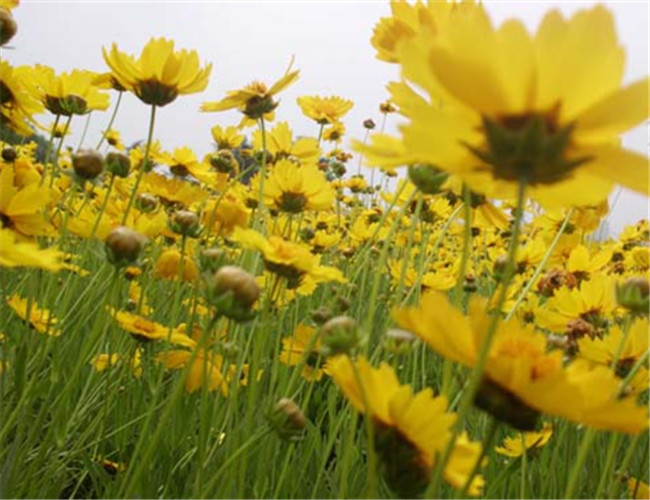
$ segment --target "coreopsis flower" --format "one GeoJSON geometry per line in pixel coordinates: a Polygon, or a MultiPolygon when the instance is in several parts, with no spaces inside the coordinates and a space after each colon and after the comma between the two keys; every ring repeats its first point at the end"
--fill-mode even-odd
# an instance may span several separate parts
{"type": "Polygon", "coordinates": [[[43,103],[39,100],[35,85],[34,73],[32,68],[24,66],[14,68],[7,61],[3,60],[0,63],[0,118],[3,124],[24,135],[31,135],[33,132],[29,125],[34,123],[33,116],[42,112],[44,108],[43,103]]]}
{"type": "MultiPolygon", "coordinates": [[[[635,398],[619,398],[619,380],[610,369],[602,366],[591,366],[583,360],[576,360],[565,367],[562,350],[548,350],[546,335],[535,332],[531,325],[522,325],[515,318],[499,324],[488,353],[480,387],[474,402],[480,408],[518,429],[528,431],[533,430],[541,413],[557,416],[595,428],[612,430],[634,434],[642,431],[648,427],[648,409],[637,406],[635,398]]],[[[453,307],[445,296],[437,293],[430,293],[423,296],[420,306],[393,311],[393,315],[400,327],[415,334],[441,355],[464,365],[473,366],[478,358],[479,350],[490,321],[485,300],[476,298],[470,301],[468,317],[453,307]]]]}
{"type": "Polygon", "coordinates": [[[648,78],[622,88],[625,51],[617,40],[613,16],[603,5],[580,11],[567,20],[556,10],[546,15],[535,35],[529,34],[521,22],[511,19],[498,28],[494,27],[482,6],[463,11],[437,32],[426,29],[397,43],[397,51],[406,83],[391,85],[393,98],[409,122],[401,128],[404,147],[419,161],[432,164],[463,177],[473,189],[501,197],[513,197],[516,186],[522,182],[530,186],[531,195],[545,204],[578,205],[598,203],[606,197],[614,183],[642,193],[648,193],[648,160],[646,156],[623,148],[619,140],[622,133],[645,120],[649,115],[648,78]],[[410,83],[423,89],[428,98],[410,89],[410,83]]]}
{"type": "Polygon", "coordinates": [[[228,384],[222,373],[223,357],[202,349],[199,349],[192,360],[193,355],[191,351],[183,350],[172,350],[158,354],[156,357],[156,361],[164,365],[166,369],[175,370],[183,369],[189,362],[193,362],[190,366],[186,381],[186,392],[192,393],[200,389],[205,385],[209,391],[220,390],[225,397],[228,393],[228,384]]]}
{"type": "Polygon", "coordinates": [[[291,71],[292,60],[284,75],[269,88],[263,82],[255,81],[241,89],[229,91],[224,99],[214,102],[206,102],[201,105],[201,111],[208,112],[214,112],[223,111],[231,109],[237,109],[250,119],[257,120],[274,111],[280,102],[274,100],[275,96],[296,81],[299,75],[299,70],[291,71]]]}
{"type": "Polygon", "coordinates": [[[168,165],[172,173],[177,177],[184,178],[190,175],[199,180],[206,183],[211,183],[214,179],[215,175],[211,173],[209,165],[199,161],[193,151],[187,147],[175,148],[174,153],[164,155],[164,163],[168,165]]]}
{"type": "Polygon", "coordinates": [[[105,61],[110,68],[114,78],[123,88],[133,93],[144,103],[157,106],[164,106],[175,100],[178,95],[185,95],[201,92],[207,87],[212,64],[201,67],[197,52],[183,49],[178,51],[174,51],[174,41],[164,38],[151,38],[142,51],[138,59],[119,50],[114,42],[109,53],[104,47],[102,50],[105,61]]]}
{"type": "Polygon", "coordinates": [[[154,172],[144,175],[141,192],[147,192],[158,197],[166,204],[179,203],[187,207],[195,203],[200,203],[208,199],[209,193],[200,186],[195,183],[191,183],[185,180],[178,178],[172,178],[168,176],[158,174],[154,172]]]}
{"type": "Polygon", "coordinates": [[[86,114],[94,110],[106,110],[109,105],[109,96],[93,84],[96,74],[85,70],[73,70],[69,72],[63,72],[57,75],[53,69],[47,66],[37,65],[34,71],[34,76],[39,97],[46,109],[55,115],[69,116],[86,114]]]}
{"type": "Polygon", "coordinates": [[[605,274],[597,274],[582,282],[579,287],[563,287],[555,291],[554,295],[538,310],[536,315],[538,326],[560,333],[566,333],[571,338],[575,339],[587,336],[592,337],[601,332],[617,307],[615,291],[615,279],[605,274]]]}
{"type": "MultiPolygon", "coordinates": [[[[601,338],[583,338],[578,340],[578,356],[597,364],[609,367],[617,360],[614,370],[619,378],[624,378],[641,357],[648,352],[650,341],[648,333],[649,329],[648,318],[637,319],[628,327],[629,331],[625,334],[619,325],[614,325],[610,331],[601,338]]],[[[632,387],[639,386],[642,390],[648,388],[648,374],[647,369],[643,368],[631,383],[632,387]]]]}
{"type": "Polygon", "coordinates": [[[23,236],[43,236],[53,234],[53,228],[45,216],[45,209],[52,200],[54,195],[53,191],[37,182],[33,182],[20,188],[16,186],[16,176],[13,168],[6,166],[0,172],[0,223],[2,227],[10,229],[23,236]]]}
{"type": "Polygon", "coordinates": [[[103,372],[107,370],[111,367],[116,367],[120,365],[124,362],[126,362],[130,364],[133,375],[137,378],[141,377],[143,370],[141,362],[142,353],[140,349],[137,349],[131,359],[118,353],[113,353],[109,356],[108,354],[97,354],[90,362],[94,370],[98,372],[103,372]]]}
{"type": "Polygon", "coordinates": [[[126,149],[121,139],[121,135],[119,131],[112,129],[105,131],[105,139],[108,144],[113,147],[119,151],[123,151],[126,149]]]}
{"type": "Polygon", "coordinates": [[[296,366],[302,361],[303,357],[307,357],[301,369],[301,375],[304,379],[317,381],[321,380],[326,370],[318,363],[320,355],[321,342],[318,332],[311,326],[300,324],[295,329],[292,336],[282,338],[282,351],[279,358],[280,362],[289,366],[296,366]]]}
{"type": "Polygon", "coordinates": [[[249,222],[251,210],[246,206],[241,186],[237,185],[233,188],[229,189],[218,199],[210,199],[206,204],[202,216],[202,224],[207,228],[208,232],[215,232],[222,235],[227,236],[231,234],[235,227],[247,228],[249,222]]]}
{"type": "Polygon", "coordinates": [[[316,166],[310,165],[299,166],[287,160],[280,160],[273,166],[265,183],[263,195],[265,204],[280,211],[295,214],[305,211],[320,210],[329,210],[335,201],[335,193],[323,173],[316,166]]]}
{"type": "Polygon", "coordinates": [[[183,259],[180,251],[174,248],[170,248],[162,252],[158,258],[153,271],[154,277],[176,280],[180,277],[182,281],[192,282],[197,280],[199,276],[199,270],[191,255],[187,254],[183,259]],[[182,261],[182,270],[181,267],[181,259],[182,261]]]}
{"type": "Polygon", "coordinates": [[[189,337],[183,332],[168,327],[142,316],[125,311],[115,310],[111,310],[111,315],[121,328],[130,334],[135,339],[139,341],[144,342],[167,340],[171,343],[187,347],[194,347],[195,341],[189,337]]]}
{"type": "MultiPolygon", "coordinates": [[[[287,158],[305,164],[311,164],[316,165],[320,155],[320,149],[318,145],[318,141],[314,138],[304,137],[294,140],[292,132],[287,122],[279,122],[270,130],[266,132],[266,148],[275,162],[279,159],[287,158]]],[[[253,133],[253,148],[259,150],[263,149],[262,133],[258,130],[253,133]]]]}
{"type": "Polygon", "coordinates": [[[52,247],[43,249],[39,248],[38,244],[26,241],[21,241],[17,234],[8,229],[0,228],[0,266],[5,267],[31,267],[38,268],[50,271],[58,271],[64,267],[62,260],[64,255],[61,251],[52,247]]]}
{"type": "MultiPolygon", "coordinates": [[[[445,396],[434,396],[432,389],[427,388],[415,394],[410,386],[400,384],[393,369],[387,363],[382,363],[379,368],[373,368],[365,357],[353,362],[348,356],[337,356],[329,361],[329,369],[333,380],[354,407],[372,421],[374,433],[374,446],[382,462],[384,475],[389,486],[401,497],[414,498],[426,488],[436,461],[436,455],[444,450],[451,436],[451,429],[458,415],[447,411],[448,403],[445,396]]],[[[462,489],[481,454],[481,445],[470,441],[462,434],[457,440],[443,474],[446,481],[455,488],[462,489]]],[[[477,474],[473,479],[467,492],[472,495],[479,495],[484,485],[483,477],[477,474]]]]}
{"type": "Polygon", "coordinates": [[[627,485],[629,494],[629,498],[640,500],[644,500],[650,498],[650,489],[649,484],[634,478],[629,478],[627,481],[627,485]]]}
{"type": "Polygon", "coordinates": [[[346,131],[345,125],[341,122],[335,122],[328,127],[324,129],[322,136],[322,140],[333,142],[337,142],[342,139],[346,131]]]}
{"type": "Polygon", "coordinates": [[[354,105],[352,101],[336,96],[325,97],[315,96],[302,96],[297,98],[297,102],[301,109],[304,115],[322,125],[335,123],[340,121],[354,105]]]}
{"type": "Polygon", "coordinates": [[[271,236],[267,239],[257,231],[246,229],[235,228],[232,235],[233,240],[248,248],[252,248],[261,251],[267,270],[287,280],[287,289],[296,289],[299,293],[303,285],[310,285],[305,291],[310,294],[313,290],[313,285],[322,282],[335,281],[342,282],[346,281],[341,271],[337,268],[320,265],[320,257],[311,253],[308,247],[300,244],[287,241],[277,236],[271,236]]]}
{"type": "Polygon", "coordinates": [[[28,299],[19,296],[15,293],[6,299],[6,302],[15,313],[31,327],[40,333],[46,334],[50,336],[59,336],[61,332],[57,327],[58,320],[50,310],[42,308],[33,300],[28,305],[28,299]]]}
{"type": "Polygon", "coordinates": [[[244,135],[240,133],[238,128],[233,126],[223,127],[217,125],[211,128],[211,134],[219,150],[225,149],[230,150],[237,148],[244,142],[244,135]]]}
{"type": "Polygon", "coordinates": [[[509,436],[505,438],[501,446],[495,447],[495,451],[500,454],[512,458],[516,458],[522,456],[525,452],[529,454],[531,450],[540,448],[546,445],[552,436],[553,430],[551,423],[545,423],[540,431],[536,432],[527,432],[523,433],[523,443],[521,435],[517,435],[513,437],[509,436]]]}

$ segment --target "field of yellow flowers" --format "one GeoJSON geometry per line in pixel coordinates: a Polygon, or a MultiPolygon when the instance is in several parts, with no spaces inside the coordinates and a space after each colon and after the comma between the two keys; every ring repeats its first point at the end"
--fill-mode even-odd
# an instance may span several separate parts
{"type": "MultiPolygon", "coordinates": [[[[167,38],[151,38],[139,54],[127,54],[115,43],[104,46],[105,74],[79,69],[61,73],[45,65],[14,66],[5,46],[0,63],[0,497],[10,498],[648,498],[648,399],[650,230],[647,218],[606,239],[599,229],[610,212],[607,199],[615,184],[648,195],[648,157],[622,147],[621,135],[649,118],[648,78],[622,86],[625,52],[618,40],[613,16],[605,6],[585,8],[568,18],[550,10],[533,34],[516,18],[494,26],[481,3],[435,1],[412,3],[394,0],[390,16],[378,20],[370,41],[379,59],[399,67],[399,80],[388,84],[390,99],[380,105],[381,123],[365,120],[365,137],[348,141],[343,121],[354,102],[337,96],[303,95],[296,103],[313,122],[313,136],[299,136],[275,116],[283,90],[301,82],[293,60],[275,82],[256,81],[205,102],[197,112],[241,111],[241,123],[213,126],[214,150],[202,159],[186,146],[171,151],[156,139],[157,111],[207,87],[213,67],[167,38]],[[113,124],[125,93],[133,93],[151,114],[142,126],[143,141],[127,148],[113,124]],[[69,142],[70,127],[82,128],[88,114],[106,123],[102,135],[69,142]],[[386,120],[401,119],[398,135],[384,134],[386,120]]],[[[9,45],[18,27],[12,13],[19,1],[0,0],[0,44],[9,45]]]]}

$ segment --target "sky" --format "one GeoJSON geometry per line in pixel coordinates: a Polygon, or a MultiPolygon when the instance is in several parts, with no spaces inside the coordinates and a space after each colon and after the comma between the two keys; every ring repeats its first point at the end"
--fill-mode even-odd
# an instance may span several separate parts
{"type": "MultiPolygon", "coordinates": [[[[229,1],[166,1],[22,0],[14,15],[20,28],[11,44],[14,50],[3,50],[2,56],[14,65],[42,63],[63,71],[80,68],[103,72],[107,70],[100,51],[115,42],[122,51],[137,54],[152,35],[173,38],[179,48],[197,49],[202,61],[214,63],[208,88],[200,94],[183,96],[158,111],[155,135],[167,149],[188,145],[201,156],[212,149],[211,126],[237,124],[241,116],[235,111],[220,113],[199,113],[201,102],[221,100],[227,90],[236,89],[256,79],[271,84],[282,75],[291,58],[295,57],[294,68],[301,70],[299,81],[281,94],[276,120],[288,120],[296,135],[316,135],[318,126],[301,114],[295,98],[302,95],[337,95],[354,100],[355,106],[345,118],[348,138],[363,138],[362,122],[368,117],[380,122],[378,104],[387,98],[386,84],[399,78],[398,67],[377,60],[369,40],[376,21],[390,13],[389,1],[229,1]]],[[[605,1],[614,14],[620,40],[627,51],[625,83],[637,80],[649,74],[649,2],[605,1]]],[[[514,16],[522,20],[533,31],[548,10],[555,8],[568,15],[597,2],[527,1],[487,1],[487,9],[496,24],[514,16]]],[[[132,95],[126,95],[114,125],[127,144],[146,137],[149,109],[132,95]]],[[[617,200],[608,220],[615,233],[624,225],[648,216],[648,198],[626,190],[614,190],[610,201],[617,200]]],[[[649,152],[649,129],[646,123],[625,135],[624,145],[641,152],[649,152]]],[[[88,127],[88,143],[94,144],[108,121],[109,113],[94,113],[88,127]]],[[[77,118],[72,125],[71,144],[77,145],[86,118],[77,118]]],[[[392,114],[385,130],[395,132],[399,120],[392,114]]]]}

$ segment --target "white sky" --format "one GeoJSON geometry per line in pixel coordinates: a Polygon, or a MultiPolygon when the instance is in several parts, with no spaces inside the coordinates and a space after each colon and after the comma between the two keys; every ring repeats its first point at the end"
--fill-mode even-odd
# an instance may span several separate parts
{"type": "MultiPolygon", "coordinates": [[[[227,125],[239,123],[240,115],[234,111],[222,113],[199,113],[200,103],[221,99],[227,90],[238,88],[256,79],[271,83],[283,73],[291,57],[295,55],[294,67],[301,70],[300,80],[280,95],[281,103],[277,111],[277,120],[288,120],[296,135],[317,134],[317,125],[302,115],[295,101],[298,96],[308,94],[336,94],[353,100],[356,104],[345,120],[349,137],[362,138],[362,120],[371,117],[379,124],[378,104],[388,96],[384,86],[399,76],[396,66],[377,61],[369,41],[375,23],[391,11],[387,2],[335,1],[192,2],[188,1],[165,2],[153,1],[22,0],[14,14],[19,26],[18,33],[11,43],[15,50],[3,50],[2,56],[14,65],[42,63],[61,71],[76,68],[107,71],[100,50],[115,41],[121,50],[137,54],[152,35],[172,37],[180,48],[196,49],[202,61],[213,62],[213,68],[209,86],[203,93],[180,97],[157,113],[156,136],[167,149],[188,145],[201,155],[211,149],[210,128],[216,124],[227,125]]],[[[606,3],[614,13],[621,42],[627,49],[626,82],[636,81],[649,73],[649,2],[611,1],[606,3]]],[[[510,17],[519,17],[533,31],[547,10],[557,7],[567,15],[597,2],[525,1],[487,1],[487,9],[497,24],[510,17]]],[[[149,109],[131,95],[125,95],[114,128],[120,130],[126,144],[146,137],[149,109]]],[[[648,198],[624,190],[610,216],[610,224],[614,230],[648,215],[648,198]]],[[[623,137],[627,146],[646,153],[650,144],[648,125],[643,125],[623,137]]],[[[94,144],[109,118],[109,113],[95,114],[91,120],[87,143],[94,144]]],[[[78,118],[73,122],[71,143],[75,146],[86,118],[78,118]]],[[[394,121],[386,127],[389,132],[395,129],[394,121]]]]}

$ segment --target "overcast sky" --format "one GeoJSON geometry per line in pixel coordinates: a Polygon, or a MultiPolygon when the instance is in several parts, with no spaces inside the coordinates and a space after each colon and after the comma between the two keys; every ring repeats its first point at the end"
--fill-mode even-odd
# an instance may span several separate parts
{"type": "MultiPolygon", "coordinates": [[[[197,49],[201,60],[214,63],[209,87],[203,93],[180,97],[159,111],[155,135],[167,149],[187,145],[201,155],[211,149],[210,127],[235,124],[241,119],[237,112],[198,113],[201,102],[221,99],[227,90],[238,88],[256,79],[271,83],[283,73],[292,55],[296,57],[294,67],[301,70],[300,80],[282,94],[277,120],[289,120],[295,134],[316,134],[316,125],[300,113],[295,97],[307,94],[335,94],[354,100],[355,106],[345,119],[349,137],[363,137],[362,120],[371,117],[379,122],[378,104],[388,96],[384,86],[399,75],[396,66],[377,61],[369,41],[375,23],[390,12],[389,2],[329,1],[314,2],[242,1],[233,2],[88,1],[23,0],[14,13],[20,29],[12,42],[15,50],[3,50],[2,56],[14,65],[44,63],[60,71],[76,68],[107,71],[100,49],[116,41],[121,50],[137,54],[152,35],[172,37],[180,48],[197,49]]],[[[649,4],[645,2],[611,1],[606,3],[615,15],[620,40],[627,49],[626,83],[643,77],[649,73],[649,4]]],[[[567,15],[597,2],[526,1],[504,2],[487,0],[487,8],[495,22],[518,16],[533,31],[547,10],[557,7],[567,15]]],[[[145,138],[149,110],[132,95],[126,95],[113,128],[120,130],[126,143],[145,138]]],[[[648,215],[648,198],[625,191],[620,197],[609,220],[615,230],[648,215]]],[[[644,124],[624,137],[627,146],[643,152],[648,152],[648,127],[644,124]]],[[[94,144],[109,118],[107,113],[92,116],[88,136],[94,144]]],[[[72,128],[77,138],[86,120],[78,117],[72,128]]],[[[386,129],[394,131],[396,123],[394,119],[386,129]]]]}

